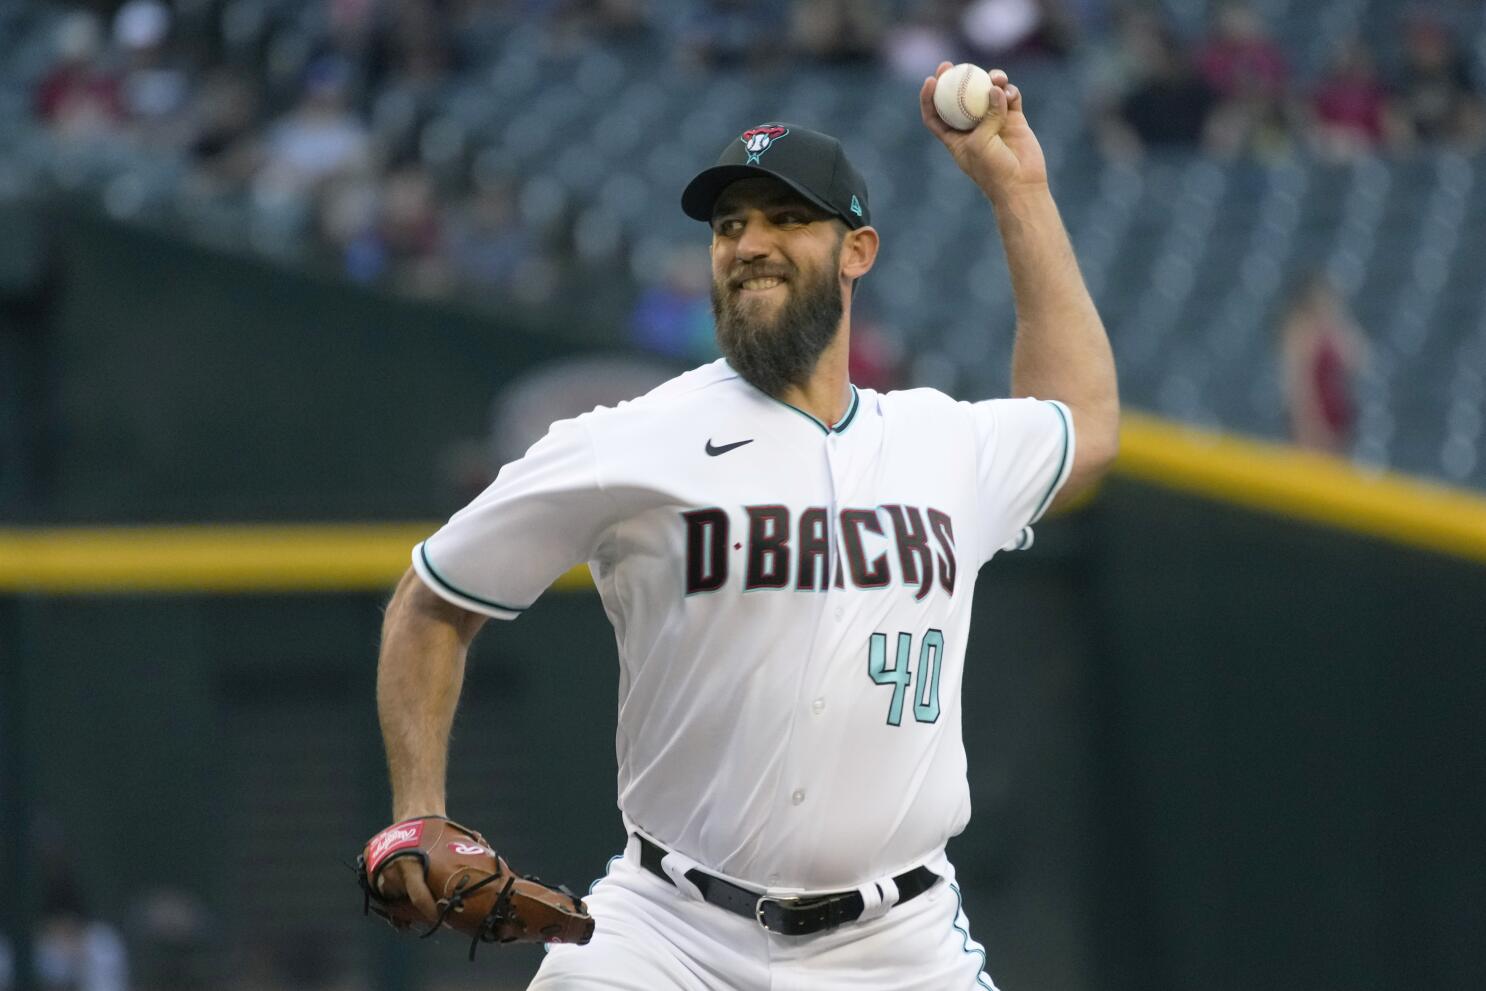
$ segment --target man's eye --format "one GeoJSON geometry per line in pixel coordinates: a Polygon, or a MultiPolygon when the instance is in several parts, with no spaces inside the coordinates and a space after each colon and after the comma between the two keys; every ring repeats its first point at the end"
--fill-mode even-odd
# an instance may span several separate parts
{"type": "Polygon", "coordinates": [[[737,234],[741,228],[741,222],[736,220],[726,220],[719,223],[716,228],[716,233],[722,236],[733,236],[737,234]]]}

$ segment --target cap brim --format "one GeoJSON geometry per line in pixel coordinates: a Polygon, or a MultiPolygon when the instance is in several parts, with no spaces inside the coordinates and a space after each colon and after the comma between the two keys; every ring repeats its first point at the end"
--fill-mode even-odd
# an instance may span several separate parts
{"type": "Polygon", "coordinates": [[[707,169],[698,174],[683,191],[681,203],[683,211],[688,217],[707,223],[711,222],[716,202],[726,187],[742,179],[757,177],[769,177],[784,183],[811,203],[835,216],[841,216],[841,212],[787,177],[761,167],[749,165],[719,165],[707,169]]]}

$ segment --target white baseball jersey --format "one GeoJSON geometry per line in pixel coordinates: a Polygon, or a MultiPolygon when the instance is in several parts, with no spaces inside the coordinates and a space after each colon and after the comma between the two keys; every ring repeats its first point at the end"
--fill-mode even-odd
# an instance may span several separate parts
{"type": "Polygon", "coordinates": [[[458,606],[512,620],[569,567],[587,560],[616,634],[621,668],[617,736],[619,804],[627,823],[710,871],[773,890],[837,891],[942,858],[944,843],[966,825],[970,812],[961,729],[960,689],[973,590],[979,567],[999,550],[1029,544],[1030,529],[1069,474],[1074,447],[1071,417],[1062,404],[1031,399],[958,402],[929,389],[884,393],[855,389],[844,417],[831,426],[750,386],[721,360],[674,378],[640,399],[561,422],[412,554],[415,569],[433,590],[458,606]]]}

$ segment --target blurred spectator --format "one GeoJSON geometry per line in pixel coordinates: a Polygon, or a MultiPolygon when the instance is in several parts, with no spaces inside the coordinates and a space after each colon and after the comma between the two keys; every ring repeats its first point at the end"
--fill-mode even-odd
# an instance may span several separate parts
{"type": "Polygon", "coordinates": [[[876,59],[885,27],[884,13],[878,0],[795,0],[791,13],[791,39],[796,52],[818,61],[838,63],[869,62],[876,59]]]}
{"type": "MultiPolygon", "coordinates": [[[[48,879],[43,897],[42,916],[36,935],[32,963],[36,986],[47,991],[127,991],[129,984],[127,955],[122,938],[112,926],[91,917],[84,907],[77,885],[70,874],[57,873],[48,879]]],[[[11,950],[0,940],[0,991],[10,991],[12,978],[11,950]]]]}
{"type": "Polygon", "coordinates": [[[1244,1],[1230,0],[1218,7],[1212,35],[1202,44],[1196,59],[1205,82],[1223,99],[1234,99],[1257,96],[1277,98],[1283,95],[1288,76],[1288,65],[1280,46],[1268,35],[1260,15],[1244,1]]]}
{"type": "Polygon", "coordinates": [[[453,290],[453,276],[446,256],[444,213],[427,172],[420,166],[407,164],[381,179],[345,178],[324,188],[318,216],[319,232],[324,246],[348,278],[361,283],[388,282],[406,294],[421,296],[446,296],[453,290]]]}
{"type": "Polygon", "coordinates": [[[1354,382],[1367,363],[1367,347],[1362,333],[1339,295],[1323,276],[1311,276],[1299,288],[1292,297],[1282,321],[1280,346],[1284,387],[1292,440],[1301,447],[1338,454],[1349,448],[1355,423],[1354,382]]]}
{"type": "Polygon", "coordinates": [[[450,289],[449,272],[442,255],[443,241],[443,217],[432,182],[424,169],[418,166],[406,166],[392,173],[384,182],[381,217],[378,226],[378,236],[397,287],[407,293],[422,296],[446,295],[450,289]]]}
{"type": "Polygon", "coordinates": [[[257,130],[259,123],[259,94],[251,78],[231,70],[224,69],[208,74],[198,92],[193,110],[193,135],[188,143],[188,152],[208,178],[227,186],[241,184],[251,177],[261,163],[257,130]]]}
{"type": "Polygon", "coordinates": [[[35,114],[61,135],[82,137],[105,135],[124,119],[119,77],[101,64],[102,32],[97,17],[88,11],[73,11],[59,23],[56,36],[57,63],[41,80],[35,92],[35,114]]]}
{"type": "Polygon", "coordinates": [[[1117,103],[1105,109],[1101,125],[1101,143],[1105,153],[1117,157],[1129,157],[1148,149],[1196,148],[1207,139],[1210,119],[1217,104],[1217,95],[1199,75],[1170,30],[1153,18],[1137,15],[1125,20],[1120,33],[1120,50],[1108,63],[1132,73],[1117,103]]]}
{"type": "Polygon", "coordinates": [[[339,58],[327,57],[313,62],[306,74],[303,97],[297,108],[270,127],[265,147],[266,161],[259,178],[265,185],[295,191],[306,190],[336,175],[352,171],[368,164],[371,144],[365,126],[347,107],[348,68],[339,58]]]}
{"type": "Polygon", "coordinates": [[[1361,38],[1354,36],[1339,45],[1325,73],[1318,81],[1312,96],[1311,138],[1318,153],[1329,159],[1346,159],[1378,151],[1397,131],[1387,92],[1378,73],[1373,55],[1361,38]]]}
{"type": "Polygon", "coordinates": [[[124,112],[134,125],[136,132],[147,138],[169,142],[175,137],[170,125],[179,123],[179,115],[188,103],[189,81],[185,72],[172,62],[166,47],[171,27],[171,11],[159,0],[128,0],[115,15],[113,30],[116,44],[127,61],[121,83],[121,100],[124,112]]]}
{"type": "Polygon", "coordinates": [[[1229,156],[1246,153],[1266,158],[1289,152],[1292,127],[1287,99],[1288,63],[1277,42],[1270,37],[1260,15],[1246,2],[1230,0],[1218,7],[1211,36],[1200,47],[1196,61],[1204,81],[1220,97],[1208,135],[1208,149],[1229,156]]]}
{"type": "Polygon", "coordinates": [[[1033,53],[1057,56],[1066,55],[1073,43],[1072,27],[1059,0],[972,0],[965,7],[960,20],[961,31],[972,52],[972,60],[985,66],[998,61],[1009,55],[1033,53]]]}
{"type": "Polygon", "coordinates": [[[1155,75],[1168,56],[1167,52],[1178,48],[1174,30],[1157,10],[1144,6],[1124,4],[1115,11],[1112,30],[1092,37],[1090,43],[1082,51],[1080,81],[1094,117],[1098,119],[1116,111],[1132,91],[1155,75]]]}
{"type": "Polygon", "coordinates": [[[461,66],[459,51],[446,20],[428,0],[392,7],[375,29],[369,49],[359,58],[344,58],[345,65],[354,66],[364,86],[354,92],[365,92],[379,146],[386,160],[399,161],[420,154],[424,125],[441,114],[441,106],[461,66]]]}
{"type": "Polygon", "coordinates": [[[345,177],[328,183],[322,190],[316,218],[321,246],[328,254],[330,263],[353,281],[363,283],[375,282],[384,276],[387,266],[387,258],[376,229],[380,210],[379,185],[370,177],[345,177]]]}
{"type": "MultiPolygon", "coordinates": [[[[392,17],[383,38],[390,78],[384,82],[402,87],[421,99],[431,98],[458,68],[457,50],[447,27],[447,20],[437,5],[429,0],[406,1],[392,7],[392,17]]],[[[373,80],[374,84],[383,85],[384,81],[379,78],[373,80]]]]}
{"type": "Polygon", "coordinates": [[[1469,147],[1476,147],[1482,138],[1483,120],[1481,101],[1475,91],[1468,63],[1443,24],[1427,16],[1419,15],[1408,20],[1404,34],[1404,58],[1398,91],[1400,108],[1413,137],[1422,142],[1437,142],[1469,147]]]}
{"type": "Polygon", "coordinates": [[[482,181],[472,197],[451,214],[447,245],[454,276],[478,292],[488,290],[499,292],[510,286],[534,250],[532,239],[521,223],[515,207],[514,187],[509,179],[501,178],[482,181]]]}

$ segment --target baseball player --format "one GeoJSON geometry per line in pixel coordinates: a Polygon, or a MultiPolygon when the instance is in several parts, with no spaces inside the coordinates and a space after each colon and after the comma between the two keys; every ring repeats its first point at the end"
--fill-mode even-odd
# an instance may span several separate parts
{"type": "MultiPolygon", "coordinates": [[[[1101,475],[1117,451],[1118,401],[1111,351],[1048,188],[1044,160],[1016,87],[997,69],[990,115],[971,132],[949,130],[933,111],[934,76],[920,90],[922,120],[989,199],[1009,264],[1018,315],[1011,399],[960,403],[930,388],[880,394],[849,382],[850,300],[880,250],[865,183],[834,138],[785,122],[747,128],[683,191],[682,210],[711,227],[712,295],[722,359],[676,377],[636,400],[563,421],[417,548],[387,613],[377,687],[397,819],[445,814],[444,762],[468,644],[488,617],[514,621],[566,568],[587,561],[616,634],[621,672],[617,728],[618,798],[629,840],[586,899],[596,927],[589,944],[549,946],[533,989],[742,989],[993,989],[982,947],[971,938],[945,845],[970,818],[959,697],[972,596],[979,567],[999,551],[1029,545],[1031,523],[1101,475]]],[[[431,920],[436,907],[411,857],[385,872],[383,892],[409,898],[431,920]]]]}

